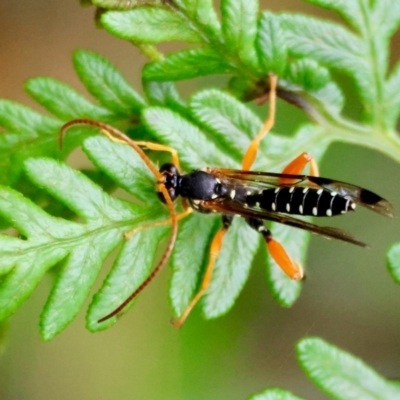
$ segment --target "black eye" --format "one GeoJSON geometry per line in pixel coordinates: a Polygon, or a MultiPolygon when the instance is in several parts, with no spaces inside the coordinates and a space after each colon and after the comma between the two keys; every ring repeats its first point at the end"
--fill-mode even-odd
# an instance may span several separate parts
{"type": "Polygon", "coordinates": [[[159,172],[164,173],[166,172],[167,173],[170,175],[179,175],[179,172],[177,168],[174,164],[170,163],[165,163],[160,167],[159,172]]]}

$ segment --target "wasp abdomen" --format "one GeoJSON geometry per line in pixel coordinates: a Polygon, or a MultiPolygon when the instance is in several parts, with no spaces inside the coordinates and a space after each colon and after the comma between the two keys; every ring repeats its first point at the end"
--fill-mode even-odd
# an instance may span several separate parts
{"type": "Polygon", "coordinates": [[[355,208],[355,203],[349,199],[342,196],[336,192],[313,188],[284,186],[273,189],[267,189],[255,194],[249,195],[246,203],[257,206],[268,211],[273,211],[296,215],[315,216],[332,216],[346,213],[346,212],[355,208]]]}

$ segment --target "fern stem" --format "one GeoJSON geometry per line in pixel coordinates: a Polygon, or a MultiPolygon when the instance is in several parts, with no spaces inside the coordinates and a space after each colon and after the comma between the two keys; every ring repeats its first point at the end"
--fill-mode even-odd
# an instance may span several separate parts
{"type": "Polygon", "coordinates": [[[148,44],[139,43],[135,42],[132,42],[139,50],[142,53],[152,61],[161,61],[164,59],[164,55],[160,52],[159,52],[155,46],[148,44]]]}

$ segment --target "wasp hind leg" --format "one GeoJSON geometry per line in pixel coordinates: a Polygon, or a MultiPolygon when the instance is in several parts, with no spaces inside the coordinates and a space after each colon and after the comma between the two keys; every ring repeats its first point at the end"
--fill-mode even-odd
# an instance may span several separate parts
{"type": "Polygon", "coordinates": [[[233,216],[229,215],[223,215],[222,218],[223,225],[220,229],[215,235],[211,243],[209,255],[209,260],[201,283],[200,288],[184,311],[178,319],[174,319],[170,322],[177,328],[181,327],[184,322],[194,307],[204,294],[208,288],[210,284],[215,263],[217,257],[221,249],[223,243],[223,239],[233,220],[233,216]]]}
{"type": "Polygon", "coordinates": [[[272,234],[269,229],[265,227],[263,220],[255,218],[245,218],[248,225],[260,233],[263,237],[266,243],[269,253],[274,260],[285,273],[290,278],[294,280],[300,280],[304,278],[304,273],[302,267],[297,263],[291,259],[284,248],[279,242],[272,238],[272,234]]]}

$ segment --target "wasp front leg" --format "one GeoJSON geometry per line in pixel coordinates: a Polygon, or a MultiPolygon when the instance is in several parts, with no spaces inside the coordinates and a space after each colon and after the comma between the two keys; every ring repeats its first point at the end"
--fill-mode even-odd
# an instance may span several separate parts
{"type": "Polygon", "coordinates": [[[255,218],[245,218],[248,225],[260,233],[263,237],[266,243],[269,253],[274,260],[285,273],[290,278],[294,280],[299,280],[303,279],[304,275],[303,269],[300,264],[296,263],[287,253],[283,246],[277,241],[273,239],[271,231],[265,227],[263,220],[255,218]]]}
{"type": "Polygon", "coordinates": [[[215,263],[218,255],[222,247],[223,239],[233,220],[233,216],[229,215],[223,215],[222,218],[223,225],[221,229],[216,233],[211,243],[208,263],[201,283],[200,288],[196,294],[192,299],[189,304],[179,318],[171,321],[174,326],[178,328],[181,327],[184,322],[194,307],[204,294],[208,288],[210,284],[215,263]]]}

